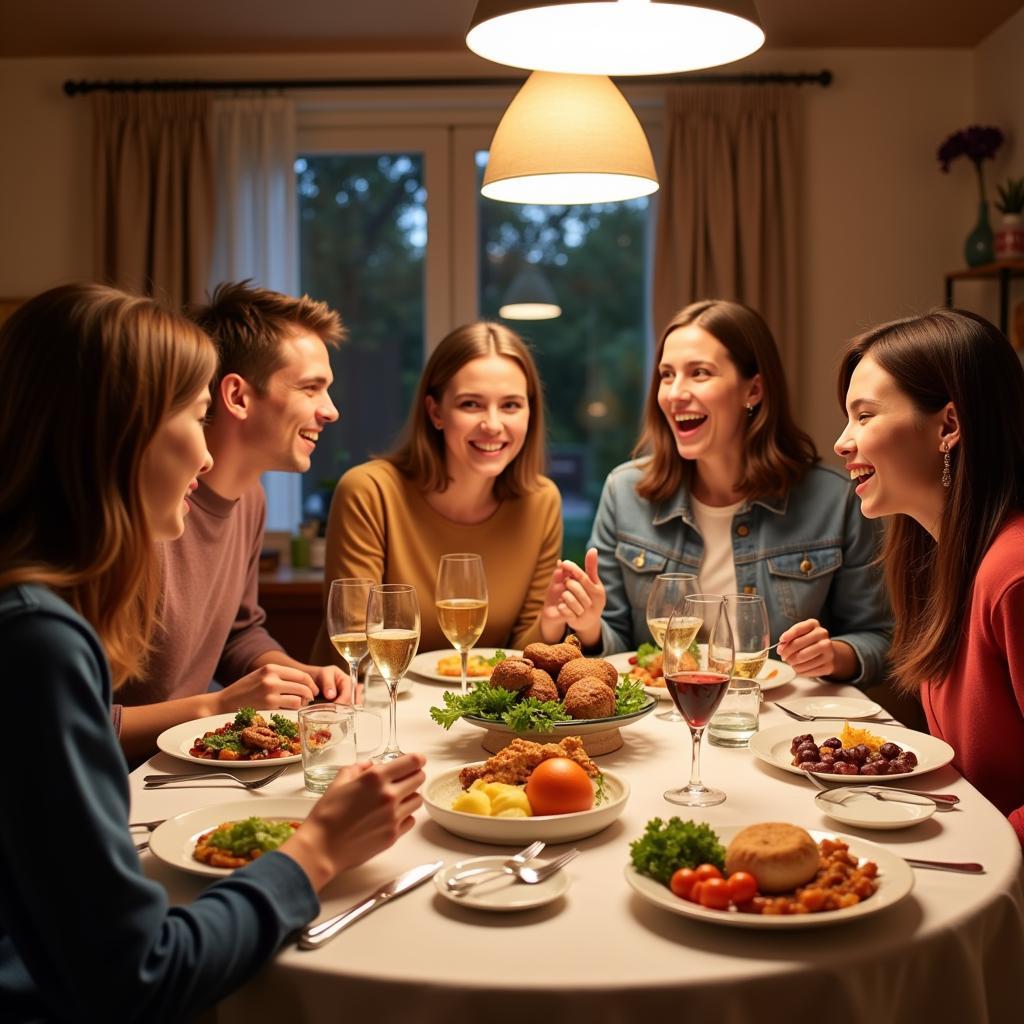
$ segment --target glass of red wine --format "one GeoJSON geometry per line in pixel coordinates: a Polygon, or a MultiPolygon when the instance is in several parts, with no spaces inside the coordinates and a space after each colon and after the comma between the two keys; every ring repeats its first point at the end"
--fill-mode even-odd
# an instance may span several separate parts
{"type": "Polygon", "coordinates": [[[705,807],[720,804],[727,798],[724,791],[704,786],[700,778],[700,746],[704,730],[720,704],[729,686],[735,659],[733,635],[723,595],[695,594],[687,597],[674,611],[666,633],[664,652],[664,676],[669,693],[690,729],[692,740],[692,754],[690,780],[685,786],[664,792],[665,799],[676,804],[692,807],[705,807]]]}

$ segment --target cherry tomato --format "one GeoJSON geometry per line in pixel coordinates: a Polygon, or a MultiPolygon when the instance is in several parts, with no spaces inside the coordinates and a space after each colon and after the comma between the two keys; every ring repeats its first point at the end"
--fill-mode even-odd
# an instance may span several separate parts
{"type": "Polygon", "coordinates": [[[754,876],[747,872],[739,871],[729,876],[727,883],[732,901],[737,904],[748,903],[757,893],[757,882],[754,876]]]}
{"type": "Polygon", "coordinates": [[[699,902],[701,906],[711,909],[724,910],[728,908],[730,903],[730,895],[728,882],[721,878],[710,878],[701,883],[699,902]]]}
{"type": "Polygon", "coordinates": [[[705,883],[698,880],[693,884],[689,898],[690,901],[699,904],[701,901],[701,892],[705,883]]]}
{"type": "Polygon", "coordinates": [[[695,874],[698,881],[704,881],[710,879],[722,879],[722,874],[718,867],[714,865],[705,863],[698,866],[695,870],[695,874]]]}
{"type": "Polygon", "coordinates": [[[670,888],[673,893],[679,897],[685,899],[691,899],[692,889],[697,880],[695,870],[683,867],[674,872],[670,880],[670,888]]]}

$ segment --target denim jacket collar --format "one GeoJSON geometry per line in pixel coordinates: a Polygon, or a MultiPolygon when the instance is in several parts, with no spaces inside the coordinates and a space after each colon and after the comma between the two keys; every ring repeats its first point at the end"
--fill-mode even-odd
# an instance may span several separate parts
{"type": "MultiPolygon", "coordinates": [[[[659,504],[653,517],[653,525],[658,526],[678,517],[690,526],[696,528],[692,512],[689,490],[684,484],[675,496],[659,504]]],[[[782,495],[757,497],[746,503],[739,509],[739,515],[749,511],[751,505],[759,505],[776,515],[785,515],[789,498],[788,492],[782,495]]]]}

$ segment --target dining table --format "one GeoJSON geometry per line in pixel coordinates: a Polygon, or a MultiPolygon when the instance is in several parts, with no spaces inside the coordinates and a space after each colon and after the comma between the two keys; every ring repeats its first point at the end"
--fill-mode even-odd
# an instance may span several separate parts
{"type": "MultiPolygon", "coordinates": [[[[260,973],[214,1008],[218,1023],[368,1021],[378,1024],[448,1024],[452,1022],[602,1024],[680,1017],[731,1024],[788,1024],[824,1018],[850,1024],[916,1021],[1017,1022],[1021,1017],[1024,958],[1024,883],[1020,845],[1006,818],[950,765],[913,777],[913,787],[959,796],[958,806],[905,829],[885,831],[839,824],[820,811],[809,779],[758,759],[749,749],[702,745],[701,772],[704,783],[726,790],[726,802],[709,808],[682,808],[664,800],[664,792],[688,780],[691,744],[688,726],[650,714],[622,729],[622,746],[596,759],[599,766],[626,781],[631,789],[621,816],[601,832],[570,844],[548,846],[543,858],[575,845],[581,854],[565,867],[568,891],[547,905],[511,913],[497,913],[453,903],[428,882],[368,915],[319,948],[307,951],[289,941],[260,973]],[[878,844],[897,856],[984,864],[984,873],[972,874],[913,868],[913,888],[893,906],[825,928],[748,930],[679,916],[645,900],[626,883],[631,841],[641,836],[649,819],[676,817],[707,823],[715,830],[761,822],[784,822],[878,844]]],[[[516,851],[459,837],[445,830],[421,807],[412,830],[371,861],[336,878],[321,893],[321,919],[344,910],[412,866],[516,851]]],[[[245,801],[256,815],[267,799],[305,796],[300,763],[259,791],[209,783],[145,790],[142,776],[200,768],[160,752],[131,774],[132,821],[155,821],[219,803],[245,801]]],[[[427,778],[485,758],[482,729],[460,720],[447,731],[430,719],[429,708],[442,704],[443,683],[410,677],[412,686],[398,696],[398,734],[402,749],[425,755],[427,778]]],[[[774,703],[804,696],[860,696],[855,688],[801,677],[764,694],[760,730],[790,724],[794,737],[811,727],[788,718],[774,703]]],[[[143,871],[164,886],[172,903],[188,903],[211,881],[142,852],[143,871]]],[[[381,683],[367,689],[367,707],[387,716],[381,683]]],[[[885,724],[858,722],[884,737],[885,724]]]]}

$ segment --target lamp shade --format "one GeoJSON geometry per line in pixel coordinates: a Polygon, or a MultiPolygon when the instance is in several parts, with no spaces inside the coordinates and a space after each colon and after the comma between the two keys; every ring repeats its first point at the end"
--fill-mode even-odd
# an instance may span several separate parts
{"type": "Polygon", "coordinates": [[[567,73],[618,75],[663,74],[721,65],[745,57],[763,45],[765,35],[753,0],[585,0],[571,3],[558,0],[478,0],[466,40],[469,49],[487,59],[510,66],[567,73]]]}
{"type": "Polygon", "coordinates": [[[538,268],[528,265],[519,271],[508,287],[499,310],[499,316],[505,319],[538,320],[557,318],[562,312],[553,289],[547,279],[538,268]]]}
{"type": "Polygon", "coordinates": [[[564,205],[618,201],[651,194],[659,188],[652,156],[644,131],[624,96],[607,77],[533,72],[510,103],[495,132],[481,190],[485,197],[509,202],[564,205]]]}

